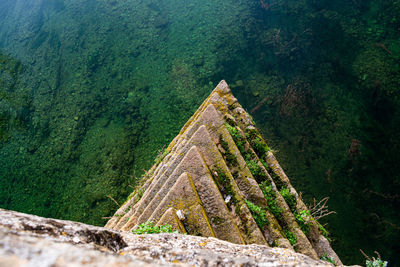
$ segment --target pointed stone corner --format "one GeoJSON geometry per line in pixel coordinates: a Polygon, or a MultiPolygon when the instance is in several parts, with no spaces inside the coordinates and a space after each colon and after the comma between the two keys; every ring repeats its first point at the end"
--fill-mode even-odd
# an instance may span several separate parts
{"type": "Polygon", "coordinates": [[[164,153],[165,157],[156,163],[144,177],[141,183],[105,226],[109,228],[129,231],[149,220],[158,225],[170,224],[174,230],[191,235],[198,235],[217,238],[239,244],[257,244],[287,248],[317,259],[323,256],[333,257],[339,266],[341,261],[332,249],[326,236],[327,232],[314,218],[292,185],[255,125],[251,117],[241,106],[233,95],[226,82],[222,80],[183,127],[177,137],[173,140],[164,153]]]}
{"type": "Polygon", "coordinates": [[[156,226],[167,225],[165,224],[171,225],[173,231],[176,231],[182,234],[186,234],[187,233],[184,227],[184,226],[177,215],[178,212],[179,211],[173,208],[169,208],[160,219],[156,226]]]}

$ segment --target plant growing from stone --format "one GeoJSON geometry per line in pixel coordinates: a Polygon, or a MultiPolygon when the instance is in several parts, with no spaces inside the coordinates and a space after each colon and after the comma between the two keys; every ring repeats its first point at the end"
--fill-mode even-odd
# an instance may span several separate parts
{"type": "Polygon", "coordinates": [[[360,249],[361,253],[366,257],[366,267],[386,267],[388,264],[388,262],[382,260],[380,255],[376,250],[375,253],[377,256],[377,258],[373,257],[372,258],[367,255],[360,249]]]}
{"type": "Polygon", "coordinates": [[[132,230],[133,233],[138,234],[150,234],[169,233],[179,233],[176,231],[172,231],[172,226],[168,224],[158,226],[154,226],[152,221],[148,221],[139,225],[140,226],[136,229],[132,230]]]}

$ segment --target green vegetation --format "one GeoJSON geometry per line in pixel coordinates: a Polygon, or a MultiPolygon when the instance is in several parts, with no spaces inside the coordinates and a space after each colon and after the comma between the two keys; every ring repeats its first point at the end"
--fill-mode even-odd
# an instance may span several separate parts
{"type": "Polygon", "coordinates": [[[260,184],[259,185],[268,203],[268,208],[271,212],[277,219],[280,223],[281,222],[283,221],[282,216],[282,209],[277,205],[276,196],[276,195],[272,188],[272,185],[267,182],[269,181],[265,181],[260,184]]]}
{"type": "Polygon", "coordinates": [[[126,202],[132,198],[133,197],[134,197],[133,204],[133,205],[137,203],[142,197],[145,191],[143,188],[140,188],[135,190],[126,198],[128,199],[124,202],[126,202]]]}
{"type": "Polygon", "coordinates": [[[336,265],[335,261],[333,257],[330,257],[325,253],[320,259],[328,262],[334,265],[335,267],[336,265]]]}
{"type": "Polygon", "coordinates": [[[24,69],[20,61],[18,61],[11,57],[1,52],[0,49],[0,146],[11,138],[15,134],[22,130],[25,130],[27,125],[29,122],[29,116],[28,112],[31,104],[31,96],[28,89],[23,87],[19,78],[24,74],[24,69]]]}
{"type": "Polygon", "coordinates": [[[216,181],[221,192],[222,193],[224,194],[224,197],[231,196],[231,200],[226,204],[231,205],[231,204],[235,205],[239,202],[237,198],[236,194],[232,188],[231,182],[230,180],[221,169],[217,169],[212,173],[217,173],[217,177],[213,177],[216,181]]]}
{"type": "Polygon", "coordinates": [[[154,162],[156,165],[160,164],[163,159],[168,155],[170,151],[165,148],[164,148],[160,150],[159,149],[158,154],[154,160],[154,162]]]}
{"type": "Polygon", "coordinates": [[[289,188],[281,188],[280,193],[286,202],[293,213],[296,211],[297,201],[297,200],[296,196],[291,193],[290,192],[289,188]]]}
{"type": "Polygon", "coordinates": [[[297,243],[297,238],[296,236],[293,232],[286,230],[284,232],[286,236],[286,237],[289,241],[291,245],[295,247],[295,246],[297,243]]]}
{"type": "Polygon", "coordinates": [[[375,259],[371,261],[370,260],[366,260],[366,267],[385,267],[389,264],[388,263],[387,261],[384,261],[379,258],[380,259],[375,259]]]}
{"type": "Polygon", "coordinates": [[[262,183],[264,181],[268,180],[268,178],[261,166],[260,166],[256,160],[246,160],[247,167],[248,167],[253,176],[256,180],[258,183],[262,183]]]}
{"type": "Polygon", "coordinates": [[[237,166],[238,163],[235,155],[233,155],[230,151],[228,143],[224,140],[223,140],[222,136],[219,137],[220,143],[224,151],[222,153],[227,163],[231,166],[237,166]]]}
{"type": "Polygon", "coordinates": [[[243,157],[246,159],[244,156],[246,153],[244,145],[245,139],[239,132],[239,130],[234,126],[229,125],[231,124],[226,123],[225,125],[227,129],[232,137],[235,143],[243,157]]]}
{"type": "Polygon", "coordinates": [[[150,234],[169,233],[179,233],[176,231],[172,231],[172,226],[168,224],[158,226],[154,226],[153,224],[154,223],[150,221],[140,224],[137,229],[132,230],[133,233],[138,234],[150,234]]]}
{"type": "Polygon", "coordinates": [[[245,200],[246,204],[251,212],[251,213],[257,224],[259,228],[263,231],[268,224],[267,215],[265,209],[247,200],[245,200]]]}
{"type": "Polygon", "coordinates": [[[246,137],[247,137],[250,143],[250,144],[260,159],[263,159],[266,155],[269,150],[270,152],[270,149],[263,139],[261,135],[256,129],[251,129],[253,130],[248,130],[246,133],[246,137]]]}
{"type": "Polygon", "coordinates": [[[332,242],[332,240],[329,236],[329,232],[325,229],[326,228],[322,226],[324,225],[321,225],[317,220],[318,227],[321,234],[330,242],[332,242]]]}
{"type": "Polygon", "coordinates": [[[299,212],[294,213],[296,221],[299,225],[301,229],[304,233],[307,236],[309,233],[311,225],[310,224],[311,220],[314,220],[311,215],[309,210],[303,210],[299,212]]]}
{"type": "Polygon", "coordinates": [[[245,145],[246,141],[246,137],[241,134],[236,126],[231,126],[230,124],[226,123],[225,124],[225,125],[233,139],[240,152],[242,156],[246,161],[246,162],[253,161],[256,159],[256,156],[252,150],[248,149],[246,149],[245,145]]]}
{"type": "Polygon", "coordinates": [[[376,251],[375,250],[375,254],[377,254],[377,258],[373,257],[372,258],[368,256],[360,249],[361,253],[363,254],[366,259],[366,267],[386,267],[388,264],[388,262],[381,259],[381,258],[380,254],[376,251]]]}

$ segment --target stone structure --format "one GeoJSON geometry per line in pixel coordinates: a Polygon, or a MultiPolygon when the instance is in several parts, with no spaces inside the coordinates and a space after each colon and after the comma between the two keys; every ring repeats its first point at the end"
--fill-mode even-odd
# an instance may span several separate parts
{"type": "Polygon", "coordinates": [[[110,229],[130,231],[149,220],[158,225],[169,224],[179,232],[206,237],[212,237],[238,244],[258,244],[266,246],[284,248],[304,254],[316,260],[323,256],[333,257],[338,265],[342,263],[330,246],[324,228],[314,219],[285,174],[255,126],[251,118],[232,94],[225,81],[221,81],[218,85],[184,126],[181,131],[142,179],[141,183],[105,226],[110,229]]]}
{"type": "Polygon", "coordinates": [[[131,232],[111,230],[103,227],[97,227],[75,222],[46,218],[0,209],[0,267],[21,267],[25,266],[34,267],[69,267],[73,266],[98,267],[104,266],[111,267],[137,267],[174,266],[187,267],[192,266],[205,267],[224,266],[228,267],[251,266],[331,266],[328,262],[314,260],[304,255],[283,248],[271,248],[260,245],[239,245],[216,239],[177,234],[136,235],[131,232]]]}

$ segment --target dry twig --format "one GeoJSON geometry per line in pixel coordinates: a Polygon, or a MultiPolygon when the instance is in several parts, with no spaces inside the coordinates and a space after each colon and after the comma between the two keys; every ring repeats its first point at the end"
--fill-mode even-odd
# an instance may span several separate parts
{"type": "Polygon", "coordinates": [[[322,218],[331,214],[335,214],[337,212],[333,211],[329,211],[328,209],[327,202],[329,199],[329,197],[325,197],[317,203],[316,199],[314,197],[314,202],[312,206],[310,207],[309,208],[311,214],[314,219],[318,220],[322,218]]]}
{"type": "Polygon", "coordinates": [[[120,206],[118,202],[110,195],[107,195],[107,197],[113,201],[118,207],[120,206]]]}

